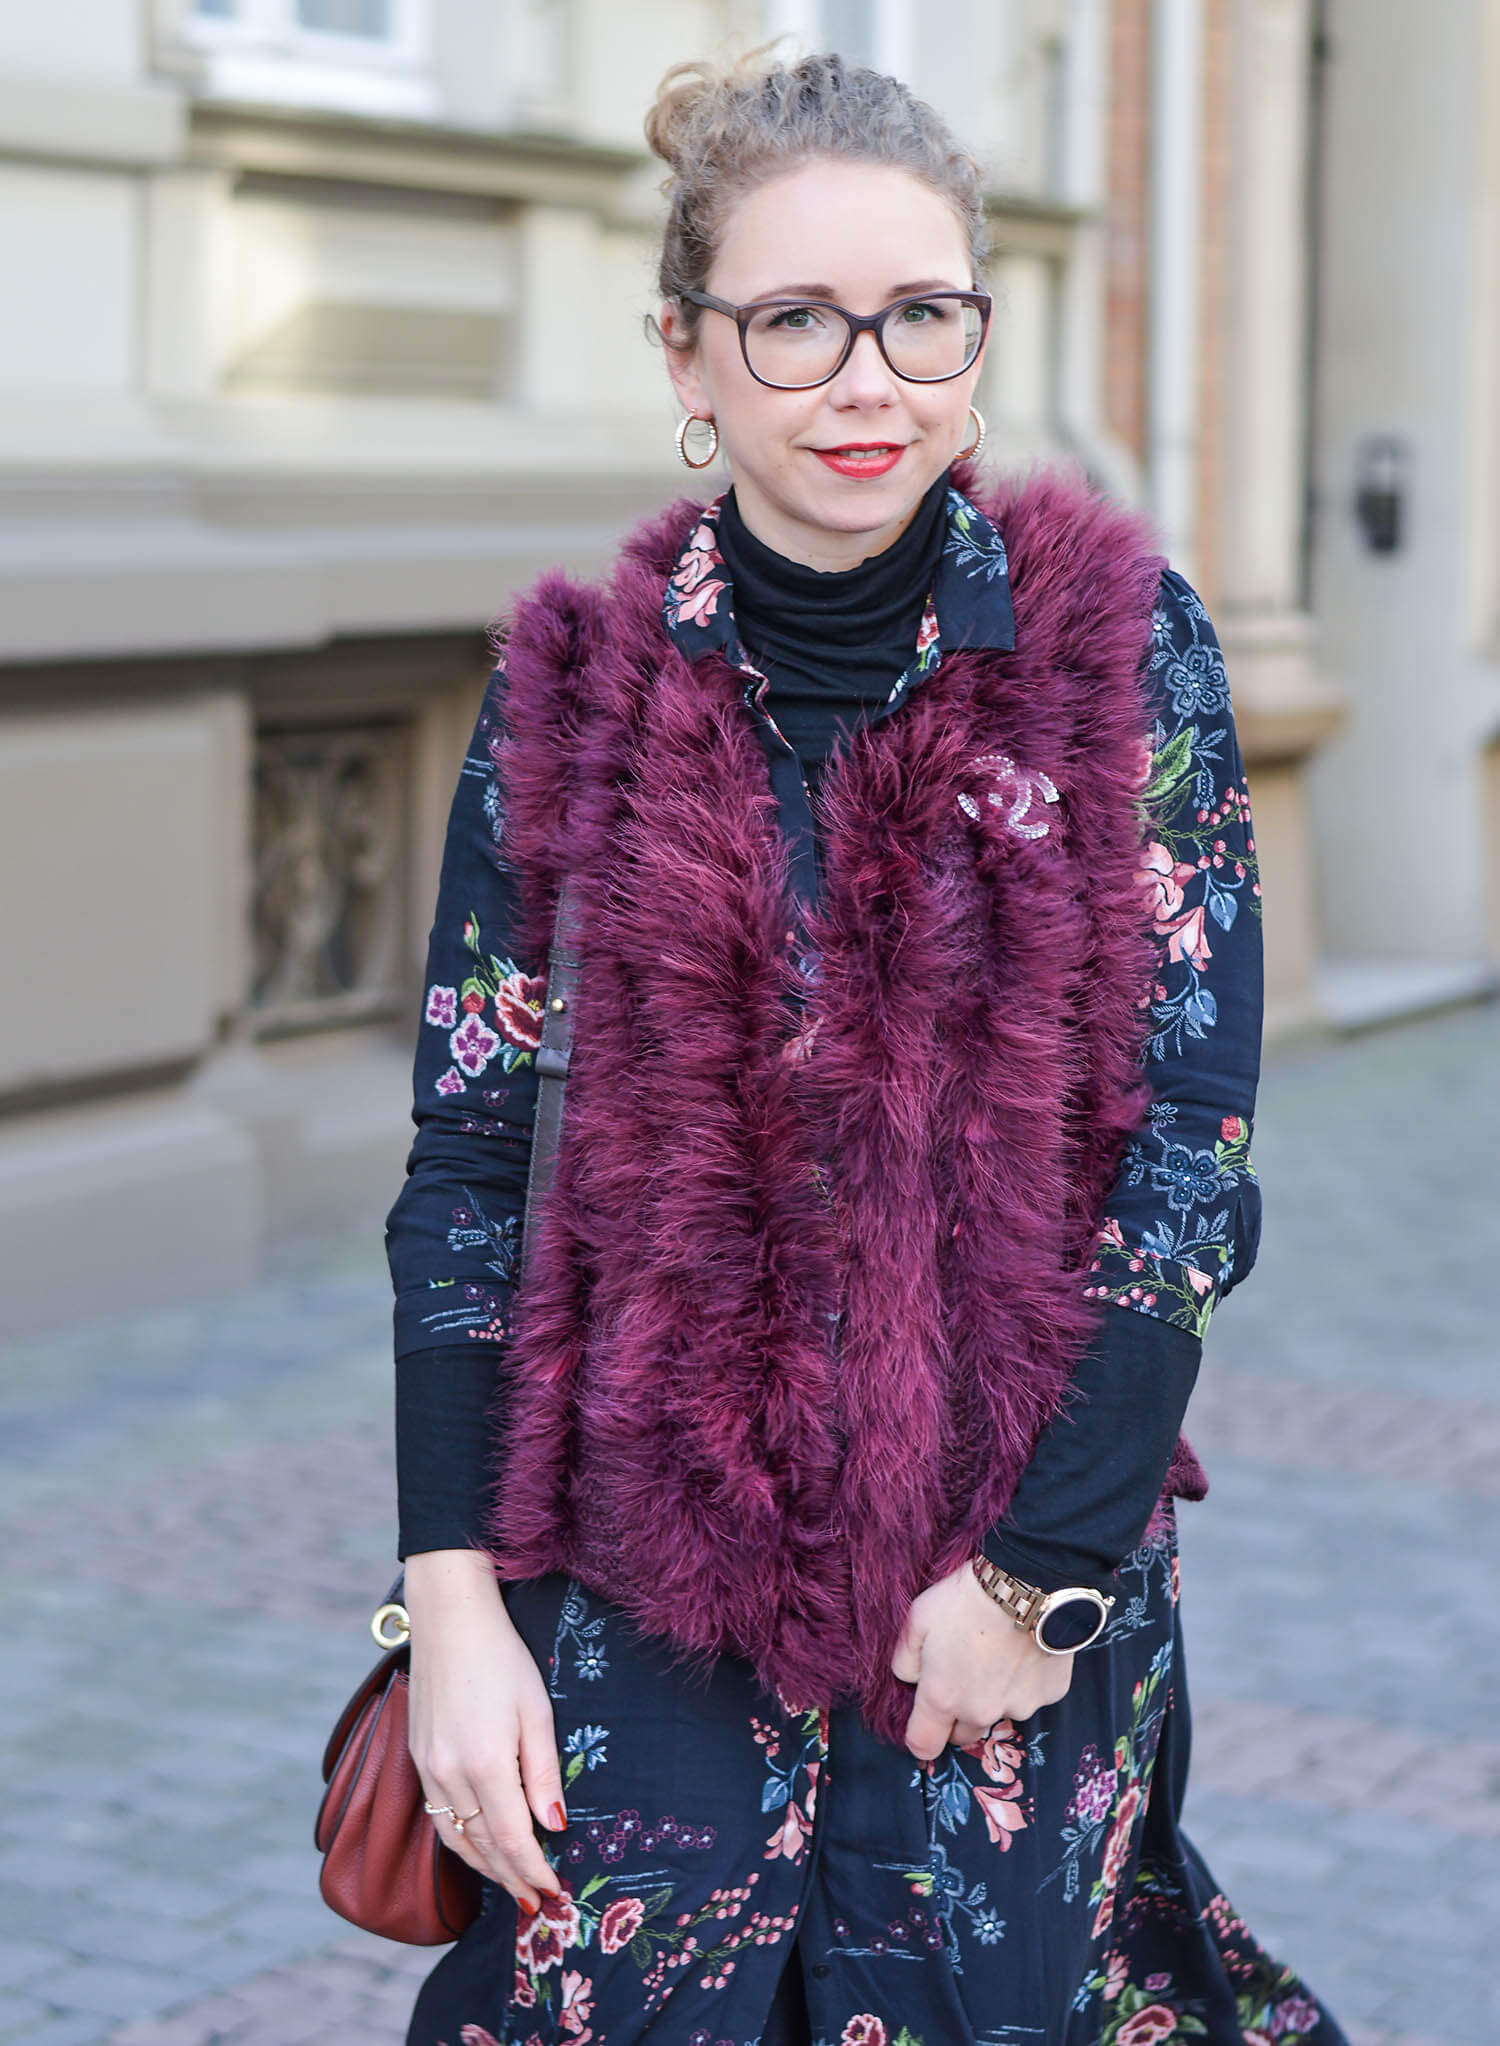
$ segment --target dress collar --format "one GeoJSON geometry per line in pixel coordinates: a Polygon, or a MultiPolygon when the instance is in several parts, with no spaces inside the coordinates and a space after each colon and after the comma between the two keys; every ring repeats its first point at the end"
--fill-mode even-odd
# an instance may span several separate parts
{"type": "MultiPolygon", "coordinates": [[[[1014,649],[1015,635],[1006,550],[998,530],[971,500],[950,485],[946,500],[947,531],[918,635],[912,663],[893,687],[888,709],[935,669],[944,651],[965,648],[1014,649]]],[[[716,531],[723,495],[705,507],[667,580],[662,619],[670,638],[690,661],[715,653],[749,677],[759,674],[742,647],[735,623],[733,589],[716,531]]]]}

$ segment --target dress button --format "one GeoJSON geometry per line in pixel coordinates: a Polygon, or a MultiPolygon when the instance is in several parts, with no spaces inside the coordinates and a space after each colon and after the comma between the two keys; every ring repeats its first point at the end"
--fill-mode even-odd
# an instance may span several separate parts
{"type": "Polygon", "coordinates": [[[818,1963],[813,1965],[810,1971],[813,1976],[820,1979],[825,1978],[830,1972],[828,1964],[818,1963]]]}

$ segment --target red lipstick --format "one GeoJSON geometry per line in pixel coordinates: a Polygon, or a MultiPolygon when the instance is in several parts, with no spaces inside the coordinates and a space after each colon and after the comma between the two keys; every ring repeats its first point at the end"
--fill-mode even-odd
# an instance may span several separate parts
{"type": "Polygon", "coordinates": [[[905,451],[904,445],[885,443],[866,444],[850,443],[837,448],[812,450],[826,466],[841,475],[852,477],[876,477],[886,475],[898,463],[905,451]]]}

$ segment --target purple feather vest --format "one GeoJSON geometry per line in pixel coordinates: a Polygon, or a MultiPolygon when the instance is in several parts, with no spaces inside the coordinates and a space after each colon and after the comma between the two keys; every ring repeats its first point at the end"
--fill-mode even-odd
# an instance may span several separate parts
{"type": "MultiPolygon", "coordinates": [[[[889,1667],[912,1598],[965,1560],[1003,1509],[1103,1310],[1083,1294],[1105,1200],[1150,1094],[1141,1070],[1155,949],[1136,871],[1149,744],[1141,670],[1161,568],[1134,519],[1054,476],[984,501],[1010,555],[1017,651],[951,652],[890,718],[859,732],[822,790],[826,889],[805,927],[822,975],[799,1020],[786,861],[763,757],[733,668],[716,656],[688,663],[662,627],[663,587],[700,507],[680,503],[630,537],[607,590],[547,576],[516,609],[508,636],[506,736],[496,744],[508,854],[522,877],[521,945],[542,958],[561,874],[581,875],[584,970],[561,1156],[515,1316],[510,1412],[490,1544],[502,1579],[568,1572],[690,1660],[734,1652],[793,1710],[852,1699],[878,1735],[900,1743],[913,1695],[889,1667]]],[[[1177,1490],[1199,1489],[1185,1444],[1173,1472],[1177,1490]]]]}

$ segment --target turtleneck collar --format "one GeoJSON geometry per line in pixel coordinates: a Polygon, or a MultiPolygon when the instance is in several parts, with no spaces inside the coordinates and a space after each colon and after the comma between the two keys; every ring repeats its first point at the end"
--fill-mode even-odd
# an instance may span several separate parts
{"type": "Polygon", "coordinates": [[[733,587],[736,626],[747,655],[770,680],[764,705],[801,757],[817,760],[827,754],[841,725],[852,726],[886,702],[897,679],[909,665],[946,536],[948,477],[944,472],[926,492],[906,529],[890,547],[847,570],[824,572],[796,563],[765,544],[746,528],[732,488],[721,502],[717,540],[733,587]]]}

